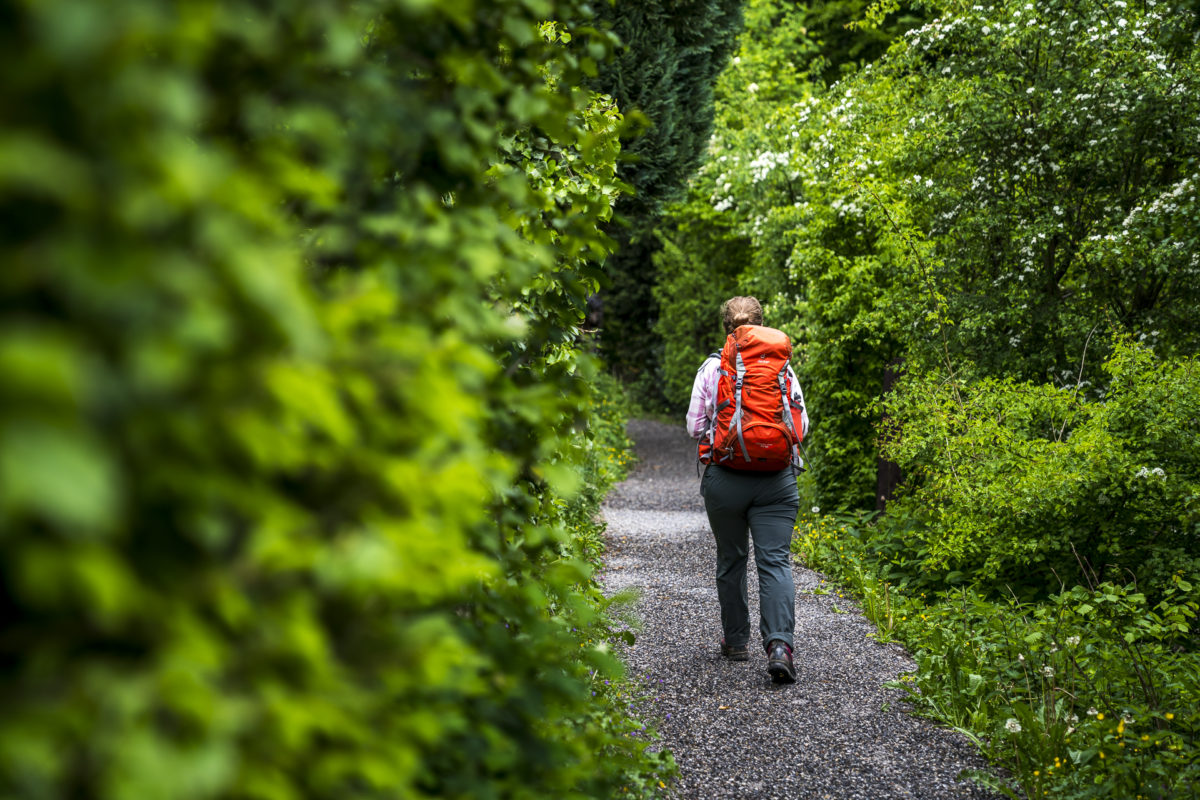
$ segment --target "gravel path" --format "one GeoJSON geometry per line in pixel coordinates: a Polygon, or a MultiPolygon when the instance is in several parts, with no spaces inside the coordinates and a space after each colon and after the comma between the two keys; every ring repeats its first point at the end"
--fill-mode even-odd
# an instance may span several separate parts
{"type": "Polygon", "coordinates": [[[985,798],[994,796],[977,786],[954,779],[961,769],[985,766],[962,736],[901,712],[901,693],[881,686],[915,665],[902,648],[866,638],[873,628],[847,601],[812,593],[821,576],[796,564],[796,685],[771,684],[757,641],[757,588],[752,563],[749,569],[752,639],[750,663],[727,662],[719,656],[720,618],[714,582],[715,548],[699,494],[693,445],[681,426],[634,420],[628,428],[637,445],[639,463],[633,474],[611,492],[602,510],[607,521],[608,552],[601,579],[608,593],[633,588],[640,594],[635,613],[642,623],[637,642],[624,653],[631,674],[651,677],[647,714],[656,719],[663,745],[673,752],[682,773],[672,792],[676,798],[793,798],[886,800],[890,798],[985,798]]]}

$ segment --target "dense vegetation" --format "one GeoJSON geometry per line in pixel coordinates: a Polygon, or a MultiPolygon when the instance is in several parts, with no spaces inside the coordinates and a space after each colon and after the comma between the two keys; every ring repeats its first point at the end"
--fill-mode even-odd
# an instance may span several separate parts
{"type": "Polygon", "coordinates": [[[1200,298],[1200,54],[1197,19],[1187,3],[1078,0],[854,4],[749,0],[742,45],[717,87],[717,125],[708,160],[659,230],[657,332],[666,345],[658,373],[677,409],[685,402],[696,364],[719,340],[716,303],[734,292],[758,295],[771,323],[793,335],[814,425],[810,469],[800,481],[814,501],[796,543],[804,558],[858,591],[884,635],[899,637],[918,654],[916,707],[967,732],[1012,773],[1010,788],[1034,797],[1191,797],[1200,778],[1200,646],[1194,626],[1200,593],[1200,331],[1194,311],[1200,298]],[[856,20],[835,37],[820,25],[838,14],[856,20]]]}
{"type": "Polygon", "coordinates": [[[0,43],[10,64],[0,96],[0,385],[0,796],[15,798],[607,797],[658,791],[670,757],[650,755],[620,691],[601,598],[589,579],[599,543],[595,503],[623,465],[620,412],[578,339],[587,296],[598,289],[614,199],[622,116],[610,97],[581,88],[614,46],[574,0],[477,3],[291,0],[272,3],[33,0],[2,5],[0,43]]]}
{"type": "Polygon", "coordinates": [[[979,779],[1031,797],[1189,797],[1200,779],[1200,386],[1200,29],[1194,1],[763,0],[588,4],[581,0],[214,2],[27,0],[0,5],[0,44],[13,65],[0,92],[0,562],[0,794],[17,798],[592,797],[656,794],[671,771],[670,757],[649,752],[609,645],[614,636],[590,574],[602,546],[595,508],[626,462],[621,392],[587,352],[587,304],[607,284],[602,350],[651,407],[682,407],[700,358],[720,342],[716,305],[732,293],[754,293],[795,341],[814,424],[798,552],[858,593],[882,633],[916,652],[913,705],[969,735],[1012,776],[979,779]]]}

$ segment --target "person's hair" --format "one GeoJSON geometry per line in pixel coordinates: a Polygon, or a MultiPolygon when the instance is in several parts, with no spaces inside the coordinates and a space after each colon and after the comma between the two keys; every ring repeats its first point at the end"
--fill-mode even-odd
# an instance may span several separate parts
{"type": "Polygon", "coordinates": [[[763,313],[761,305],[756,298],[747,296],[735,296],[724,302],[721,307],[722,320],[726,334],[730,334],[737,328],[743,325],[763,325],[763,313]]]}

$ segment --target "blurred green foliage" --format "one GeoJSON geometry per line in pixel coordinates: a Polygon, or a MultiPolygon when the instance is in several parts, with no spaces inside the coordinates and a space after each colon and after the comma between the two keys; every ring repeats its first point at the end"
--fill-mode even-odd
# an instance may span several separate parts
{"type": "Polygon", "coordinates": [[[594,364],[576,345],[586,297],[597,289],[616,183],[621,118],[610,99],[579,88],[613,46],[573,0],[482,3],[417,0],[244,2],[27,0],[0,6],[0,44],[9,65],[0,99],[0,527],[0,795],[17,798],[599,797],[652,790],[670,757],[647,754],[624,710],[588,690],[597,677],[619,675],[575,523],[593,518],[600,482],[614,477],[588,429],[594,364]]]}

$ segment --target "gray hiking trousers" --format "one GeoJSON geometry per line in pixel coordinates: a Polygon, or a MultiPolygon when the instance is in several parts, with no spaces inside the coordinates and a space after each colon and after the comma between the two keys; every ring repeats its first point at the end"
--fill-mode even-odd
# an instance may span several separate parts
{"type": "Polygon", "coordinates": [[[760,632],[763,647],[776,638],[792,648],[794,624],[794,585],[790,557],[790,545],[799,504],[795,475],[791,467],[776,473],[741,472],[709,464],[704,471],[700,489],[717,548],[716,582],[725,641],[730,646],[748,646],[750,636],[746,573],[747,563],[747,531],[753,540],[759,585],[760,611],[760,632]]]}

